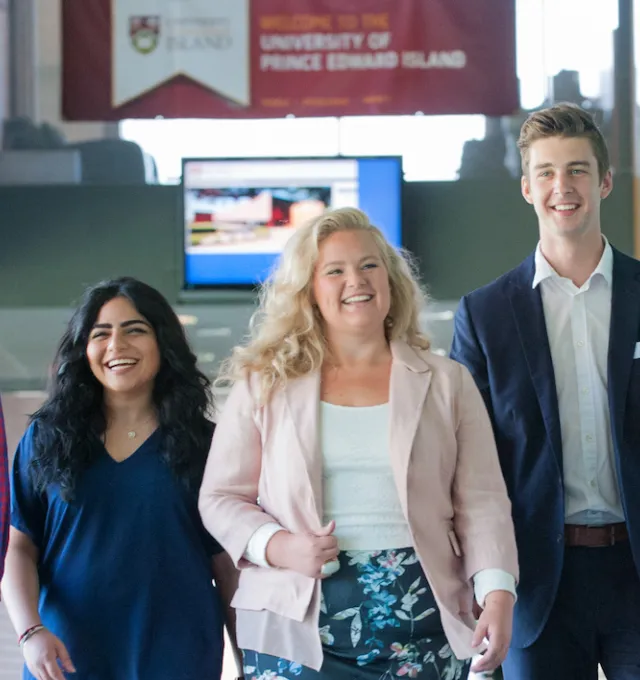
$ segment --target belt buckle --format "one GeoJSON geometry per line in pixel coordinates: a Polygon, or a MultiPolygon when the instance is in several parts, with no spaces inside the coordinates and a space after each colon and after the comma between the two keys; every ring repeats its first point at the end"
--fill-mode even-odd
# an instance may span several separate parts
{"type": "Polygon", "coordinates": [[[610,533],[609,540],[609,547],[614,546],[616,542],[615,537],[615,526],[616,525],[612,524],[609,527],[609,535],[610,533]]]}

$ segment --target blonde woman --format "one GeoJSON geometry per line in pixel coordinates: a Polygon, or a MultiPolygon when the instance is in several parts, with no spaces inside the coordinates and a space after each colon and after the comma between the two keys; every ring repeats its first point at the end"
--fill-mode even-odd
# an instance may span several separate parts
{"type": "Polygon", "coordinates": [[[362,211],[340,208],[295,231],[264,291],[248,344],[236,348],[221,377],[234,383],[211,446],[198,503],[204,523],[241,569],[240,585],[233,601],[237,614],[237,633],[247,679],[380,680],[393,677],[463,680],[468,676],[470,656],[487,648],[474,670],[494,669],[503,659],[509,646],[518,561],[509,506],[486,409],[469,373],[461,365],[429,352],[429,342],[419,329],[418,318],[424,299],[406,260],[391,247],[362,211]],[[474,590],[481,612],[477,626],[474,616],[474,590]]]}

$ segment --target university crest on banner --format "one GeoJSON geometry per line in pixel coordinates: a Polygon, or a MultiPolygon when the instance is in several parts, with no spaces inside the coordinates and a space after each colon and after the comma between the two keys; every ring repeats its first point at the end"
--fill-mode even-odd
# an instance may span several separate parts
{"type": "Polygon", "coordinates": [[[129,19],[129,34],[131,43],[135,50],[142,54],[148,54],[154,51],[157,47],[160,35],[160,16],[131,16],[129,19]]]}
{"type": "Polygon", "coordinates": [[[247,107],[250,103],[250,0],[110,0],[112,9],[112,106],[119,106],[158,89],[176,77],[185,77],[207,91],[226,100],[235,107],[247,107]]]}

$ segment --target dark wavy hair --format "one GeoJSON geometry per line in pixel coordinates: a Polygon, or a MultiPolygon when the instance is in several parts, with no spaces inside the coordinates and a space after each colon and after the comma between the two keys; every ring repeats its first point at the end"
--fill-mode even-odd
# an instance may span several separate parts
{"type": "Polygon", "coordinates": [[[107,429],[103,403],[103,388],[90,369],[86,351],[90,333],[103,306],[116,297],[126,298],[153,327],[159,348],[160,367],[154,381],[153,396],[163,442],[162,455],[175,476],[190,489],[197,490],[201,482],[214,425],[207,418],[212,407],[210,381],[197,367],[197,360],[189,345],[180,321],[168,302],[157,290],[133,278],[123,277],[99,283],[86,291],[61,340],[54,361],[49,395],[43,406],[31,417],[34,424],[34,450],[33,469],[35,485],[42,492],[50,483],[59,485],[63,498],[68,501],[73,499],[75,486],[79,477],[97,458],[101,439],[107,429]]]}

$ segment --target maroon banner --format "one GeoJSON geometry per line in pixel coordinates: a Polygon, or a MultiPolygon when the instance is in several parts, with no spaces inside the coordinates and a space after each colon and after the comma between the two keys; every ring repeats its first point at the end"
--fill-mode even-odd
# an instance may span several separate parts
{"type": "Polygon", "coordinates": [[[247,118],[387,114],[463,114],[508,115],[519,107],[515,63],[515,0],[239,0],[233,5],[227,0],[192,1],[192,15],[176,14],[175,5],[159,0],[156,8],[147,0],[137,9],[135,0],[63,0],[63,117],[69,120],[116,120],[128,118],[247,118]]]}

